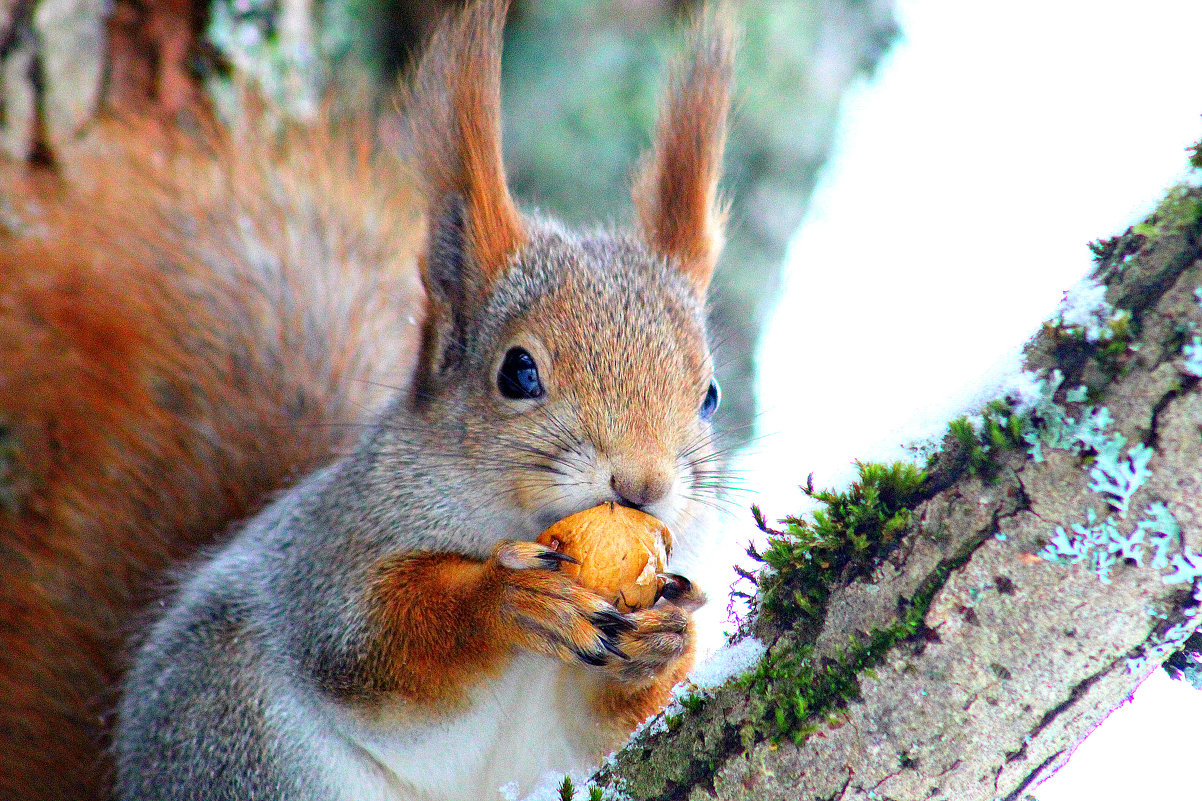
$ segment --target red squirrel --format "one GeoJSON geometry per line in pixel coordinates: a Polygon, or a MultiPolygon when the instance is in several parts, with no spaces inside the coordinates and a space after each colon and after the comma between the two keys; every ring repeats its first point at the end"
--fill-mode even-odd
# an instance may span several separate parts
{"type": "Polygon", "coordinates": [[[0,260],[0,459],[9,513],[0,517],[3,539],[0,796],[30,799],[103,797],[111,778],[103,748],[112,708],[118,798],[488,798],[504,785],[528,787],[546,771],[587,769],[664,703],[693,660],[692,610],[702,599],[686,582],[652,608],[624,615],[556,570],[559,556],[532,541],[545,526],[608,500],[650,512],[684,538],[699,525],[717,487],[710,421],[719,399],[704,325],[705,292],[721,248],[723,215],[717,196],[731,73],[732,33],[718,16],[704,20],[669,85],[655,139],[634,183],[635,230],[572,232],[552,219],[519,211],[504,182],[499,119],[500,0],[482,0],[444,22],[432,36],[403,105],[411,136],[403,156],[392,155],[362,135],[220,138],[210,152],[146,158],[147,168],[119,174],[101,151],[74,196],[42,204],[36,234],[8,235],[0,260]],[[190,564],[164,588],[162,570],[183,560],[190,564]]]}

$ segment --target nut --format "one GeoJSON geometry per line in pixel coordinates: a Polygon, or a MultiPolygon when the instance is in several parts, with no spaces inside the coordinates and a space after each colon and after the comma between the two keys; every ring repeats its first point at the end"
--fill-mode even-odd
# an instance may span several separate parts
{"type": "Polygon", "coordinates": [[[652,606],[658,599],[665,581],[659,575],[665,570],[672,543],[671,533],[661,521],[642,512],[612,503],[606,503],[572,515],[547,528],[537,541],[578,560],[581,564],[563,563],[561,570],[608,600],[624,613],[652,606]]]}

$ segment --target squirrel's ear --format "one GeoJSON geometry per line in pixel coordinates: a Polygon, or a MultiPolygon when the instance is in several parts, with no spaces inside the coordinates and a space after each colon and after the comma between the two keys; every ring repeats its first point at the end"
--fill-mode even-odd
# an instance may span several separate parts
{"type": "Polygon", "coordinates": [[[654,250],[675,261],[704,294],[724,241],[725,210],[718,199],[717,185],[721,175],[733,66],[734,26],[725,14],[712,12],[702,17],[694,28],[687,53],[671,70],[667,95],[662,102],[653,150],[646,157],[636,178],[633,195],[642,236],[654,250]]]}
{"type": "Polygon", "coordinates": [[[500,124],[500,64],[502,31],[508,0],[484,0],[469,5],[461,14],[447,17],[438,27],[427,44],[405,101],[416,178],[427,203],[429,242],[423,263],[423,280],[433,300],[453,304],[485,292],[504,269],[512,253],[528,240],[522,221],[508,190],[502,158],[500,124]]]}

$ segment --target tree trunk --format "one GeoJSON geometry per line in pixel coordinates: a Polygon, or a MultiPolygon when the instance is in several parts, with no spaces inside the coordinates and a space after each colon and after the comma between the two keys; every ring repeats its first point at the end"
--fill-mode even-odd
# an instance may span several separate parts
{"type": "Polygon", "coordinates": [[[770,645],[766,664],[710,693],[688,696],[634,739],[595,780],[638,799],[956,799],[1016,799],[1065,762],[1074,748],[1196,629],[1202,616],[1202,389],[1202,340],[1193,333],[1202,329],[1202,190],[1176,190],[1147,223],[1094,247],[1099,259],[1095,275],[1110,305],[1083,317],[1067,309],[1027,346],[1027,368],[1046,377],[1059,370],[1064,381],[1044,380],[1044,399],[1022,415],[1000,407],[986,413],[983,431],[956,423],[919,494],[900,542],[882,541],[867,562],[847,564],[818,591],[797,578],[816,575],[813,563],[763,571],[751,629],[770,645]],[[797,597],[821,599],[810,613],[798,613],[797,597]]]}

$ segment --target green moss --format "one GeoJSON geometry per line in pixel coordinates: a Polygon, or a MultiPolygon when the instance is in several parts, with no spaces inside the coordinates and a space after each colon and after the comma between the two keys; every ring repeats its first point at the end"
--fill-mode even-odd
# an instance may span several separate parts
{"type": "Polygon", "coordinates": [[[1202,169],[1202,141],[1199,141],[1187,149],[1190,155],[1188,160],[1190,165],[1193,169],[1202,169]]]}
{"type": "Polygon", "coordinates": [[[1051,322],[1045,323],[1044,330],[1059,356],[1065,361],[1072,361],[1069,355],[1075,351],[1091,357],[1108,377],[1120,376],[1129,366],[1130,360],[1125,358],[1137,349],[1138,326],[1131,312],[1125,309],[1116,309],[1109,319],[1099,325],[1097,330],[1092,331],[1085,327],[1064,325],[1051,322]]]}
{"type": "MultiPolygon", "coordinates": [[[[769,616],[779,629],[793,630],[780,638],[757,667],[738,681],[750,694],[751,735],[743,731],[741,739],[789,739],[799,743],[823,724],[836,722],[847,703],[860,697],[860,678],[869,674],[900,644],[924,633],[926,611],[950,574],[970,558],[978,542],[969,543],[934,569],[909,599],[899,599],[897,615],[890,625],[853,636],[838,652],[818,654],[813,644],[805,641],[807,623],[819,623],[832,591],[858,575],[867,575],[910,526],[913,506],[928,495],[926,472],[910,464],[857,464],[860,479],[845,492],[815,491],[809,481],[803,490],[821,504],[811,521],[788,517],[782,531],[767,528],[759,511],[754,509],[758,525],[770,534],[764,553],[751,552],[768,566],[759,580],[758,608],[761,616],[769,616]]],[[[1009,407],[1000,402],[988,406],[980,435],[966,419],[953,424],[952,433],[963,445],[975,447],[982,470],[990,453],[1023,447],[1027,418],[1009,413],[1009,407]]]]}
{"type": "MultiPolygon", "coordinates": [[[[867,574],[891,546],[895,545],[911,521],[911,506],[923,497],[926,473],[913,465],[857,463],[859,478],[846,492],[814,491],[811,478],[802,490],[821,504],[811,521],[795,517],[785,519],[785,530],[768,529],[758,508],[753,510],[760,527],[770,535],[764,553],[750,552],[768,567],[761,575],[756,603],[760,614],[784,629],[820,618],[832,590],[856,575],[867,574]]],[[[858,694],[858,675],[880,661],[889,648],[914,633],[922,618],[905,615],[892,627],[852,641],[834,658],[816,659],[813,645],[783,642],[774,647],[757,668],[741,680],[751,692],[757,736],[800,740],[858,694]]]]}
{"type": "MultiPolygon", "coordinates": [[[[933,493],[926,472],[912,465],[858,463],[858,479],[846,492],[816,491],[809,480],[803,490],[821,505],[810,520],[787,518],[781,531],[767,527],[758,509],[753,509],[758,524],[770,535],[763,552],[749,551],[766,566],[759,576],[748,575],[759,587],[752,604],[760,624],[782,632],[758,667],[711,695],[681,698],[679,708],[664,717],[669,736],[650,735],[632,745],[634,756],[622,762],[621,779],[605,768],[594,779],[600,786],[618,787],[635,797],[665,801],[710,775],[728,754],[766,740],[802,740],[821,725],[837,723],[848,703],[860,696],[860,683],[900,644],[924,634],[926,611],[952,571],[969,559],[978,542],[968,544],[960,553],[936,567],[909,599],[899,598],[897,615],[888,626],[853,637],[834,653],[818,653],[811,640],[833,592],[858,576],[868,575],[902,538],[912,519],[912,508],[933,493]],[[737,731],[730,728],[730,712],[739,709],[737,731]]],[[[1022,431],[999,420],[996,434],[1011,444],[1022,431]]]]}
{"type": "MultiPolygon", "coordinates": [[[[558,789],[558,793],[559,801],[575,801],[577,793],[577,789],[571,777],[565,775],[558,789]]],[[[585,788],[587,795],[587,801],[602,801],[603,797],[603,788],[593,785],[591,785],[585,788]]]]}
{"type": "Polygon", "coordinates": [[[753,507],[757,525],[770,536],[763,554],[751,548],[749,553],[768,567],[757,580],[758,590],[755,604],[760,614],[784,629],[800,617],[817,618],[835,581],[869,571],[887,548],[895,543],[910,521],[910,506],[922,496],[926,473],[920,468],[904,463],[891,464],[857,463],[859,478],[845,493],[814,490],[811,477],[803,488],[804,493],[823,505],[813,513],[813,522],[797,517],[785,518],[785,530],[769,529],[758,507],[753,507]]]}
{"type": "Polygon", "coordinates": [[[1131,312],[1120,308],[1107,324],[1099,341],[1094,356],[1095,361],[1105,374],[1112,377],[1122,375],[1131,363],[1126,357],[1134,351],[1138,333],[1137,327],[1131,312]]]}
{"type": "MultiPolygon", "coordinates": [[[[1188,184],[1181,184],[1170,190],[1151,217],[1146,221],[1133,227],[1133,231],[1153,241],[1167,235],[1179,233],[1195,226],[1202,218],[1202,198],[1188,184]]],[[[1197,158],[1197,144],[1190,164],[1197,158]]]]}
{"type": "Polygon", "coordinates": [[[1012,413],[1009,405],[1002,401],[996,400],[989,403],[983,412],[980,432],[965,416],[949,422],[949,433],[960,447],[966,461],[966,467],[971,475],[991,478],[995,476],[1000,466],[998,457],[1004,453],[1022,449],[1026,443],[1024,436],[1029,426],[1029,421],[1025,416],[1012,413]]]}
{"type": "Polygon", "coordinates": [[[980,440],[974,427],[967,417],[961,417],[949,422],[949,432],[965,453],[970,471],[976,473],[981,471],[991,461],[987,454],[987,445],[980,440]]]}
{"type": "Polygon", "coordinates": [[[902,600],[898,616],[890,626],[855,637],[833,657],[827,655],[817,659],[813,645],[773,648],[756,670],[741,679],[742,685],[752,692],[751,704],[758,733],[775,741],[788,737],[798,744],[825,723],[835,723],[847,702],[860,698],[860,677],[869,674],[894,647],[926,630],[924,620],[930,604],[952,570],[961,565],[971,556],[972,548],[966,548],[964,552],[940,565],[909,600],[902,600]]]}

